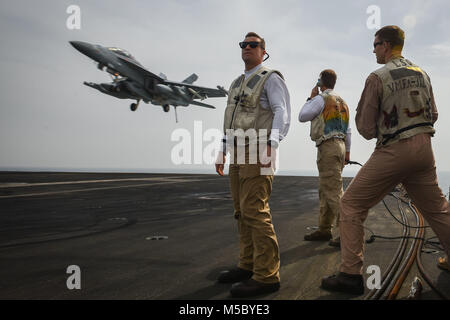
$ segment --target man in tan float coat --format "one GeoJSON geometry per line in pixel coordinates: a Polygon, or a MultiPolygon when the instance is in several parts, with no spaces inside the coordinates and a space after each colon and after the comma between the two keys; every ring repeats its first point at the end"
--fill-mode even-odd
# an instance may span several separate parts
{"type": "Polygon", "coordinates": [[[362,275],[363,268],[364,234],[363,225],[369,209],[381,201],[400,181],[407,191],[409,196],[437,236],[447,255],[439,259],[439,267],[448,270],[448,256],[450,252],[450,213],[449,204],[438,185],[435,162],[430,139],[436,131],[433,127],[438,115],[429,76],[419,67],[401,55],[404,42],[404,32],[398,26],[386,26],[375,32],[374,51],[378,63],[384,66],[370,74],[366,81],[364,90],[357,108],[356,121],[357,129],[365,139],[377,138],[377,144],[374,152],[352,181],[342,197],[340,208],[341,264],[339,274],[322,279],[322,288],[333,291],[338,291],[363,295],[364,287],[362,275]]]}

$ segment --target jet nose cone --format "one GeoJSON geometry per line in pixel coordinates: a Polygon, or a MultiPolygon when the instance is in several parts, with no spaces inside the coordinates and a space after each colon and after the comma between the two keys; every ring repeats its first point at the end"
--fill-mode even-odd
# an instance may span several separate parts
{"type": "Polygon", "coordinates": [[[69,42],[72,46],[83,54],[86,55],[91,58],[94,59],[95,54],[94,46],[91,44],[86,42],[80,41],[69,41],[69,42]]]}
{"type": "Polygon", "coordinates": [[[69,42],[73,47],[79,51],[81,51],[87,47],[86,44],[87,44],[86,42],[78,41],[69,41],[69,42]]]}

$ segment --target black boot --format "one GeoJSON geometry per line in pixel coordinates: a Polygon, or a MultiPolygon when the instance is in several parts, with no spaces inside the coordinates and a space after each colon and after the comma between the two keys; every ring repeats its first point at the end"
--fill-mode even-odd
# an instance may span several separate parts
{"type": "Polygon", "coordinates": [[[332,237],[331,231],[327,232],[319,231],[321,230],[317,230],[313,232],[304,236],[304,240],[309,241],[329,241],[332,237]]]}
{"type": "Polygon", "coordinates": [[[328,244],[329,244],[329,246],[337,247],[340,248],[340,237],[336,237],[338,238],[331,239],[328,244]]]}
{"type": "Polygon", "coordinates": [[[362,295],[364,292],[364,281],[362,275],[356,274],[349,274],[341,272],[340,271],[337,275],[333,275],[322,279],[321,288],[331,291],[335,291],[347,293],[351,294],[362,295]]]}
{"type": "Polygon", "coordinates": [[[257,281],[253,279],[250,279],[243,282],[235,283],[232,287],[230,291],[232,297],[237,297],[242,298],[247,297],[251,297],[259,295],[271,293],[279,290],[280,286],[280,282],[274,283],[262,283],[257,281]]]}
{"type": "Polygon", "coordinates": [[[224,271],[223,270],[220,274],[218,278],[218,282],[223,283],[234,283],[250,279],[252,277],[253,273],[252,271],[246,270],[239,267],[224,271]]]}

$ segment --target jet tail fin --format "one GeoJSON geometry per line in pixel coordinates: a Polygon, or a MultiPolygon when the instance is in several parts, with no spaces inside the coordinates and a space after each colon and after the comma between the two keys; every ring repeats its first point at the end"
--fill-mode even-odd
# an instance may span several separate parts
{"type": "Polygon", "coordinates": [[[182,81],[182,83],[192,84],[193,83],[198,79],[198,77],[194,72],[193,74],[189,76],[189,77],[182,81]]]}

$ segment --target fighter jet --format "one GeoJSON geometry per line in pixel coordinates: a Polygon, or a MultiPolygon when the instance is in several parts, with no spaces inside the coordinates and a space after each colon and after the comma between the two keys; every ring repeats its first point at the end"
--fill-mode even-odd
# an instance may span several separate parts
{"type": "Polygon", "coordinates": [[[103,93],[122,99],[131,99],[137,101],[129,106],[132,111],[136,111],[140,101],[162,106],[165,112],[170,111],[170,105],[174,106],[176,116],[176,107],[181,106],[195,105],[215,109],[214,106],[193,100],[197,99],[203,100],[210,97],[225,97],[228,93],[223,87],[209,88],[193,85],[193,84],[199,77],[194,73],[181,82],[169,81],[164,74],[157,75],[147,70],[127,51],[116,47],[106,47],[79,41],[70,41],[70,44],[79,51],[93,60],[97,63],[98,69],[105,70],[112,76],[113,81],[109,83],[100,83],[84,82],[84,84],[98,90],[103,93]]]}

